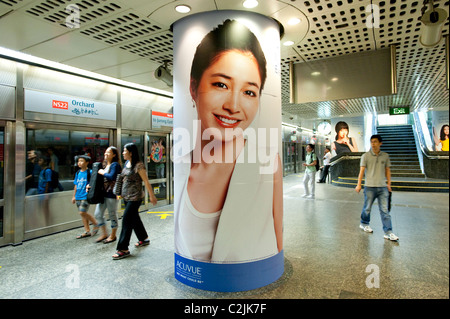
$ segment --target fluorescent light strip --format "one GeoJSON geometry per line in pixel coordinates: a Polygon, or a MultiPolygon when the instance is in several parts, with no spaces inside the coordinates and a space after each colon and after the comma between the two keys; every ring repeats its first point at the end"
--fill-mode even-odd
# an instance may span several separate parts
{"type": "Polygon", "coordinates": [[[73,75],[80,76],[124,87],[142,91],[168,97],[173,98],[173,93],[153,88],[130,82],[125,81],[107,76],[96,73],[73,67],[56,62],[44,59],[20,52],[1,47],[0,48],[0,58],[11,59],[21,63],[30,64],[38,66],[68,73],[73,75]]]}

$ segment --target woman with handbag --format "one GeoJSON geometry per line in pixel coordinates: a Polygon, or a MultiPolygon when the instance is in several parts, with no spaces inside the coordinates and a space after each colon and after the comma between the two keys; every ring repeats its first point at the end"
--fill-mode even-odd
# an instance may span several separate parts
{"type": "Polygon", "coordinates": [[[148,181],[147,174],[143,163],[140,158],[138,149],[136,145],[132,143],[128,143],[124,147],[122,155],[126,162],[122,171],[118,178],[113,192],[124,199],[125,205],[125,209],[122,220],[122,227],[117,248],[117,252],[111,257],[115,260],[130,256],[130,252],[128,248],[132,232],[134,231],[139,241],[134,246],[139,247],[149,245],[150,241],[144,226],[139,216],[139,208],[144,197],[144,193],[142,189],[142,180],[148,192],[150,201],[154,206],[158,202],[148,181]]]}
{"type": "Polygon", "coordinates": [[[102,233],[96,241],[97,243],[102,242],[105,244],[116,241],[116,234],[118,226],[117,209],[117,205],[118,201],[116,196],[113,192],[117,177],[121,171],[121,162],[119,153],[116,147],[111,146],[104,152],[104,168],[99,170],[98,169],[98,174],[103,175],[104,179],[104,202],[97,204],[96,209],[94,214],[102,233]],[[106,228],[106,223],[104,215],[106,209],[108,209],[109,217],[111,224],[111,234],[108,236],[106,228]]]}

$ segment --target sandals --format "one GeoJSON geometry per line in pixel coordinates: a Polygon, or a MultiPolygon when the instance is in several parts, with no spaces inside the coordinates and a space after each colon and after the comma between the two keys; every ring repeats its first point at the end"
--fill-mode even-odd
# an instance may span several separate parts
{"type": "Polygon", "coordinates": [[[115,255],[114,255],[111,257],[115,260],[117,260],[130,256],[130,251],[124,251],[118,250],[115,255]]]}
{"type": "Polygon", "coordinates": [[[116,241],[117,238],[111,239],[113,240],[108,240],[109,237],[103,240],[103,244],[108,244],[116,241]]]}
{"type": "Polygon", "coordinates": [[[139,247],[146,246],[150,244],[150,240],[148,239],[147,239],[143,241],[138,241],[135,245],[135,247],[139,247]]]}
{"type": "Polygon", "coordinates": [[[94,226],[92,233],[92,236],[94,236],[98,233],[99,229],[99,227],[98,226],[94,226]]]}
{"type": "Polygon", "coordinates": [[[86,231],[86,232],[83,233],[77,236],[76,239],[80,239],[90,237],[92,236],[91,233],[86,231]]]}

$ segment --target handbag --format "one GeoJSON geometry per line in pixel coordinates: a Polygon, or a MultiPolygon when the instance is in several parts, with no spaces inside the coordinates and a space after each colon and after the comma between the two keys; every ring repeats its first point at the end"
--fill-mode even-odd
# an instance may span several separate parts
{"type": "Polygon", "coordinates": [[[122,174],[118,174],[116,180],[113,191],[114,194],[121,197],[122,191],[123,177],[124,178],[122,174]]]}

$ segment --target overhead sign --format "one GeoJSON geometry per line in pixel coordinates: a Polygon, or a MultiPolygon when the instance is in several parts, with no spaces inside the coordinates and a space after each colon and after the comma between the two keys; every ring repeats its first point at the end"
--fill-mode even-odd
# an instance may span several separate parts
{"type": "Polygon", "coordinates": [[[25,111],[35,112],[59,115],[107,120],[116,121],[116,105],[113,103],[109,103],[91,100],[87,100],[82,98],[67,96],[56,94],[25,89],[25,111]]]}
{"type": "Polygon", "coordinates": [[[154,129],[164,127],[173,127],[173,114],[154,111],[152,111],[152,129],[154,129]]]}
{"type": "Polygon", "coordinates": [[[389,110],[389,114],[392,115],[403,115],[410,114],[410,107],[408,106],[403,106],[401,107],[390,107],[389,110]]]}

